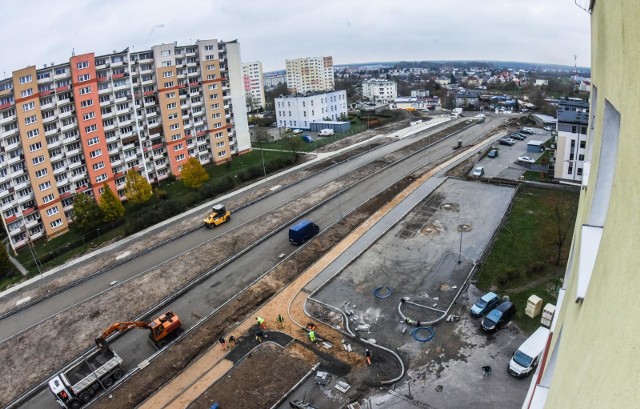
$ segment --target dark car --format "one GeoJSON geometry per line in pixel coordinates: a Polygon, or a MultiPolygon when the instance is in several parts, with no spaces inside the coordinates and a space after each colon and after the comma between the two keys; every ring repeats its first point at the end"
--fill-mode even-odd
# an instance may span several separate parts
{"type": "Polygon", "coordinates": [[[475,304],[471,307],[470,311],[473,316],[478,317],[485,315],[488,312],[492,310],[499,304],[500,300],[499,296],[492,292],[490,292],[485,294],[475,302],[475,304]]]}
{"type": "Polygon", "coordinates": [[[304,244],[308,240],[314,236],[319,233],[319,226],[312,222],[308,220],[301,220],[296,224],[289,229],[289,242],[295,245],[299,245],[304,244]]]}
{"type": "Polygon", "coordinates": [[[526,135],[525,135],[521,133],[513,133],[509,135],[511,138],[519,140],[523,140],[526,139],[526,135]]]}
{"type": "Polygon", "coordinates": [[[498,156],[498,151],[497,149],[494,149],[490,150],[487,156],[490,158],[494,158],[498,156]]]}
{"type": "Polygon", "coordinates": [[[499,305],[487,314],[482,321],[481,325],[482,329],[486,332],[491,332],[496,331],[500,327],[509,322],[514,315],[516,311],[515,306],[512,302],[508,301],[504,301],[499,305]]]}
{"type": "Polygon", "coordinates": [[[503,138],[499,140],[499,144],[504,145],[506,145],[511,146],[515,144],[515,141],[511,138],[503,138]]]}

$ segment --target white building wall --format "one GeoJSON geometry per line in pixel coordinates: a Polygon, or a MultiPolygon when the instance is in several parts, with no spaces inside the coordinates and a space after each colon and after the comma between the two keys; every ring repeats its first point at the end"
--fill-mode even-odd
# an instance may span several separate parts
{"type": "Polygon", "coordinates": [[[397,97],[397,85],[394,81],[380,80],[373,79],[375,80],[370,80],[362,82],[362,89],[363,95],[373,101],[386,103],[393,102],[397,97]]]}
{"type": "Polygon", "coordinates": [[[338,120],[347,115],[347,101],[346,90],[332,92],[308,96],[288,96],[275,99],[275,108],[278,127],[296,128],[309,129],[312,122],[322,121],[327,119],[332,120],[338,120]]]}
{"type": "Polygon", "coordinates": [[[242,70],[240,44],[236,42],[228,42],[226,44],[230,91],[233,115],[237,151],[233,153],[240,153],[251,149],[251,145],[244,94],[244,84],[242,70]]]}

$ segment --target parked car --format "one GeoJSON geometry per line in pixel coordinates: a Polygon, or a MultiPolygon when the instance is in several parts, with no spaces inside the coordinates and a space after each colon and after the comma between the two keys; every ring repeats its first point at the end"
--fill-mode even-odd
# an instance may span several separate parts
{"type": "Polygon", "coordinates": [[[519,132],[524,134],[533,135],[535,133],[533,129],[531,128],[524,128],[519,131],[519,132]]]}
{"type": "Polygon", "coordinates": [[[484,174],[484,168],[482,167],[476,167],[473,172],[472,175],[472,176],[477,177],[482,177],[484,174]]]}
{"type": "Polygon", "coordinates": [[[551,131],[554,129],[550,126],[545,126],[543,129],[547,131],[551,131]]]}
{"type": "Polygon", "coordinates": [[[496,330],[511,320],[515,314],[516,311],[515,306],[512,302],[508,301],[504,301],[495,308],[488,313],[483,319],[481,325],[482,329],[486,332],[492,332],[496,330]]]}
{"type": "Polygon", "coordinates": [[[519,162],[530,163],[532,164],[536,162],[533,158],[526,156],[521,156],[517,158],[519,162]]]}
{"type": "Polygon", "coordinates": [[[519,140],[522,140],[526,139],[526,135],[519,133],[513,133],[509,135],[511,138],[519,140]]]}
{"type": "Polygon", "coordinates": [[[506,145],[511,146],[515,144],[515,140],[511,138],[503,138],[499,140],[499,144],[504,145],[506,145]]]}
{"type": "Polygon", "coordinates": [[[487,156],[490,158],[494,158],[498,156],[498,151],[497,149],[494,149],[490,150],[487,156]]]}
{"type": "Polygon", "coordinates": [[[499,304],[500,300],[499,296],[492,292],[490,292],[485,294],[477,300],[471,308],[470,313],[475,317],[480,317],[484,315],[488,312],[492,310],[499,304]]]}
{"type": "Polygon", "coordinates": [[[309,135],[303,135],[302,138],[305,143],[313,143],[314,141],[314,139],[309,135]]]}
{"type": "Polygon", "coordinates": [[[534,371],[544,351],[549,335],[549,329],[541,326],[523,343],[513,355],[508,365],[508,370],[511,375],[519,378],[528,376],[534,371]]]}
{"type": "Polygon", "coordinates": [[[289,229],[289,242],[295,245],[299,245],[304,244],[308,240],[314,236],[319,233],[319,226],[312,222],[308,220],[301,220],[289,229]]]}
{"type": "Polygon", "coordinates": [[[294,134],[302,134],[303,132],[303,130],[301,129],[295,129],[291,132],[294,134]]]}

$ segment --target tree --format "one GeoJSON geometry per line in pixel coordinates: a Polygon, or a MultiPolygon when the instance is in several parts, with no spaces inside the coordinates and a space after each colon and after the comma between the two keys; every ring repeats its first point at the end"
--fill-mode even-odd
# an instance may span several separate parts
{"type": "Polygon", "coordinates": [[[125,194],[128,200],[134,203],[143,203],[150,199],[152,195],[152,188],[148,181],[133,168],[127,172],[126,177],[125,194]]]}
{"type": "Polygon", "coordinates": [[[120,219],[124,215],[125,211],[124,207],[121,202],[111,189],[106,182],[103,186],[104,191],[103,192],[100,201],[99,206],[103,213],[103,220],[108,223],[120,219]]]}
{"type": "Polygon", "coordinates": [[[551,214],[550,220],[545,223],[545,232],[543,236],[551,245],[555,259],[555,265],[560,265],[562,260],[567,241],[571,239],[570,235],[573,231],[576,214],[576,210],[575,201],[566,199],[566,197],[558,197],[554,196],[549,199],[549,206],[551,214]]]}
{"type": "Polygon", "coordinates": [[[209,178],[209,177],[206,171],[200,163],[198,159],[194,157],[190,157],[187,161],[183,166],[181,176],[182,181],[184,185],[192,189],[196,190],[200,188],[209,178]]]}
{"type": "Polygon", "coordinates": [[[18,271],[10,260],[7,252],[4,243],[0,243],[0,279],[4,278],[8,278],[14,275],[18,271]]]}
{"type": "Polygon", "coordinates": [[[94,199],[86,194],[80,193],[75,195],[74,199],[73,208],[74,214],[72,227],[84,233],[92,231],[98,228],[102,223],[104,216],[102,210],[94,199]]]}
{"type": "Polygon", "coordinates": [[[284,137],[283,139],[287,147],[287,151],[288,149],[296,159],[296,161],[299,157],[303,144],[302,139],[298,137],[295,135],[289,135],[284,137]]]}

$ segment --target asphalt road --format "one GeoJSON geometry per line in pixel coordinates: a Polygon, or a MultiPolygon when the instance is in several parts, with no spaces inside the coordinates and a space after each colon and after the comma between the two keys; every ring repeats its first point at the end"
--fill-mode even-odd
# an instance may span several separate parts
{"type": "MultiPolygon", "coordinates": [[[[272,196],[234,214],[231,222],[213,230],[202,229],[185,236],[99,276],[21,312],[0,321],[0,336],[4,339],[39,322],[72,305],[109,288],[109,282],[116,280],[121,281],[147,270],[213,237],[267,212],[295,197],[310,191],[360,166],[428,135],[424,133],[402,139],[321,172],[304,182],[283,190],[272,196]]],[[[162,309],[180,311],[184,326],[187,330],[207,314],[221,305],[249,283],[278,263],[280,254],[289,254],[297,249],[288,243],[287,231],[283,230],[256,247],[239,259],[215,273],[162,309]]],[[[419,167],[423,167],[431,160],[451,154],[453,141],[445,141],[362,182],[307,216],[323,228],[333,223],[368,199],[419,167]]],[[[157,351],[148,341],[147,331],[129,331],[114,341],[111,346],[124,358],[126,369],[131,369],[157,351]]],[[[504,116],[470,128],[455,137],[467,144],[477,139],[493,128],[504,116]]],[[[44,388],[21,408],[51,408],[55,403],[49,391],[44,388]]],[[[120,252],[116,249],[112,252],[115,256],[120,252]]],[[[158,311],[149,315],[157,315],[158,311]]]]}

